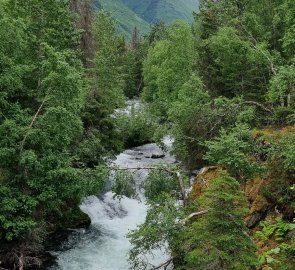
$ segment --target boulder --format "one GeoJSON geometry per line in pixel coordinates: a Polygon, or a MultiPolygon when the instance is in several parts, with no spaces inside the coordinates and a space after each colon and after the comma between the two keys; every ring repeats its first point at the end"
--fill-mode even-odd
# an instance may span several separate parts
{"type": "Polygon", "coordinates": [[[156,153],[152,153],[151,158],[154,159],[158,159],[166,157],[165,156],[165,154],[160,152],[156,153]]]}

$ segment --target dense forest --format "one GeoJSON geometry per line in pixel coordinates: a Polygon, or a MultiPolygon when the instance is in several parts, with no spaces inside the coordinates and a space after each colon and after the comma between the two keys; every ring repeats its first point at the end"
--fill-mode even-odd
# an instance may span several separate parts
{"type": "MultiPolygon", "coordinates": [[[[78,209],[82,199],[89,195],[103,194],[108,187],[109,173],[108,160],[125,149],[152,142],[162,145],[162,137],[169,134],[174,140],[172,153],[182,163],[151,168],[144,185],[146,199],[149,206],[145,222],[127,235],[134,248],[129,253],[130,268],[137,270],[146,269],[166,269],[172,263],[175,270],[246,270],[250,269],[277,270],[291,270],[295,268],[295,72],[295,0],[201,0],[199,10],[195,11],[192,25],[180,20],[168,25],[160,21],[152,25],[149,34],[142,35],[135,26],[130,39],[120,33],[118,23],[105,10],[96,10],[92,0],[26,0],[0,0],[0,260],[0,269],[38,269],[46,259],[45,245],[57,231],[89,224],[89,217],[78,209]],[[158,248],[167,246],[172,257],[157,268],[147,268],[145,256],[158,248]],[[118,109],[126,107],[126,100],[141,99],[143,107],[128,114],[117,114],[118,109]]],[[[119,173],[112,190],[119,195],[132,197],[134,193],[133,180],[119,173]]]]}

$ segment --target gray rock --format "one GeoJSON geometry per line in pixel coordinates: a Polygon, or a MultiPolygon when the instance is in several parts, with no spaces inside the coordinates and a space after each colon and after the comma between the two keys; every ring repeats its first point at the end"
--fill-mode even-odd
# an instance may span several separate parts
{"type": "Polygon", "coordinates": [[[247,222],[247,227],[251,229],[252,228],[253,228],[262,220],[266,217],[267,211],[267,210],[263,211],[259,211],[259,212],[257,211],[252,213],[250,218],[247,222]]]}
{"type": "Polygon", "coordinates": [[[163,153],[152,153],[151,158],[154,159],[164,158],[165,156],[165,154],[163,153]]]}

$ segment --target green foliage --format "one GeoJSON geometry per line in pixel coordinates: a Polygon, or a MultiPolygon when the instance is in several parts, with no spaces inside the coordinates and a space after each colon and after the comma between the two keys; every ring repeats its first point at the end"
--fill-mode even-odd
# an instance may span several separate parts
{"type": "Polygon", "coordinates": [[[117,131],[123,143],[125,148],[128,148],[141,145],[145,143],[153,142],[153,136],[155,131],[158,126],[156,122],[152,117],[148,110],[144,107],[137,108],[136,105],[132,107],[130,113],[124,113],[120,112],[115,115],[115,119],[116,123],[117,131]]]}
{"type": "Polygon", "coordinates": [[[249,158],[254,154],[253,150],[253,140],[251,134],[251,132],[248,127],[240,125],[229,131],[221,130],[219,137],[214,140],[205,142],[205,144],[208,149],[204,159],[209,161],[212,164],[217,164],[223,166],[227,169],[230,174],[238,178],[239,180],[244,181],[254,176],[261,171],[262,168],[254,161],[249,158]]]}
{"type": "Polygon", "coordinates": [[[150,45],[156,42],[167,38],[167,34],[168,26],[162,21],[159,22],[154,24],[153,24],[149,33],[146,38],[147,38],[149,45],[150,45]]]}
{"type": "Polygon", "coordinates": [[[118,170],[114,172],[113,179],[112,190],[115,194],[115,196],[119,196],[120,197],[125,196],[129,198],[133,198],[136,197],[136,191],[134,178],[132,174],[133,173],[131,173],[124,171],[122,171],[118,170]]]}
{"type": "Polygon", "coordinates": [[[173,105],[169,111],[170,119],[174,124],[172,128],[172,133],[175,139],[174,148],[174,152],[178,158],[185,161],[190,166],[195,166],[196,163],[201,163],[206,150],[204,146],[204,142],[217,136],[221,128],[229,128],[233,127],[239,123],[244,124],[252,125],[254,122],[256,111],[252,106],[243,106],[243,101],[240,99],[229,99],[221,97],[213,100],[210,97],[208,92],[204,90],[204,86],[201,80],[197,76],[193,75],[190,80],[181,88],[177,101],[174,102],[173,105]]]}
{"type": "Polygon", "coordinates": [[[95,88],[94,95],[95,100],[99,100],[104,109],[111,113],[112,113],[114,109],[124,105],[123,78],[121,73],[123,68],[121,52],[122,52],[124,44],[122,38],[117,34],[116,25],[113,19],[104,11],[101,11],[96,14],[93,27],[94,41],[96,52],[93,62],[94,66],[94,74],[95,74],[93,87],[95,88]]]}
{"type": "MultiPolygon", "coordinates": [[[[204,75],[210,80],[215,79],[209,83],[210,87],[214,87],[215,94],[221,94],[227,97],[239,96],[242,95],[246,98],[253,98],[260,99],[265,91],[265,75],[268,70],[267,58],[258,49],[253,49],[250,42],[243,39],[233,27],[223,27],[218,30],[217,33],[204,42],[204,46],[206,47],[206,54],[208,54],[209,61],[212,66],[211,69],[207,67],[204,71],[209,73],[204,75]],[[211,85],[214,81],[215,85],[211,85]]],[[[264,47],[259,49],[264,50],[264,47]]]]}
{"type": "Polygon", "coordinates": [[[270,101],[275,102],[280,102],[281,106],[287,105],[288,107],[293,106],[294,109],[294,99],[295,91],[294,93],[295,77],[295,67],[293,66],[284,66],[279,69],[279,70],[277,74],[270,80],[270,88],[268,93],[268,97],[270,101]]]}
{"type": "MultiPolygon", "coordinates": [[[[246,233],[242,220],[246,212],[245,205],[237,208],[237,201],[244,195],[238,190],[239,184],[235,181],[244,182],[257,176],[267,176],[267,199],[285,207],[294,206],[294,148],[293,127],[280,130],[277,135],[257,139],[251,128],[261,129],[271,126],[271,130],[294,123],[294,33],[294,0],[264,0],[260,1],[250,0],[245,1],[225,0],[216,1],[202,0],[199,14],[195,14],[195,23],[193,27],[193,45],[184,46],[191,43],[179,34],[180,26],[170,27],[165,31],[160,27],[155,39],[151,38],[147,59],[143,62],[144,83],[143,98],[164,126],[169,128],[174,138],[173,153],[190,168],[202,166],[206,162],[224,167],[230,174],[210,183],[203,202],[204,208],[213,209],[185,229],[182,240],[176,237],[168,242],[170,246],[177,247],[172,252],[177,256],[174,261],[175,269],[254,269],[258,262],[254,253],[255,249],[246,233]],[[185,67],[178,56],[187,60],[185,67]],[[238,208],[241,212],[232,215],[238,208]]],[[[280,263],[281,250],[274,249],[264,256],[265,261],[272,261],[270,265],[288,269],[291,263],[280,263]]],[[[272,228],[270,233],[280,238],[285,235],[287,228],[282,224],[278,224],[279,228],[272,228]]],[[[290,221],[294,214],[290,211],[290,221]]],[[[181,29],[182,34],[188,30],[181,29]]]]}
{"type": "Polygon", "coordinates": [[[269,151],[269,155],[270,163],[274,162],[281,165],[285,173],[290,173],[294,172],[295,168],[295,134],[291,133],[286,133],[281,140],[275,141],[274,141],[270,150],[269,151]]]}
{"type": "Polygon", "coordinates": [[[257,231],[255,235],[257,238],[264,241],[268,239],[273,236],[279,241],[279,240],[283,240],[288,232],[295,229],[295,224],[288,223],[284,221],[280,218],[277,218],[275,223],[271,223],[267,221],[264,221],[259,224],[262,226],[262,230],[261,231],[257,231]]]}
{"type": "Polygon", "coordinates": [[[0,260],[5,264],[8,258],[8,267],[19,264],[11,256],[11,249],[2,249],[4,244],[10,244],[17,254],[20,248],[24,256],[35,256],[42,247],[42,242],[48,233],[62,226],[65,219],[70,227],[78,215],[68,215],[77,210],[82,197],[102,189],[105,177],[104,170],[100,168],[87,169],[76,162],[72,149],[84,132],[80,113],[84,104],[85,88],[84,70],[81,63],[78,47],[79,43],[79,31],[75,28],[74,19],[69,10],[68,2],[51,0],[44,2],[35,0],[23,1],[11,1],[1,1],[0,9],[1,33],[0,56],[0,101],[1,105],[0,120],[0,192],[1,196],[0,209],[0,235],[1,249],[0,260]]]}
{"type": "Polygon", "coordinates": [[[295,119],[294,108],[291,107],[279,106],[275,108],[272,116],[271,119],[274,124],[278,126],[284,126],[288,124],[293,124],[295,123],[295,119]]]}
{"type": "Polygon", "coordinates": [[[77,147],[74,151],[79,163],[83,163],[90,167],[94,167],[100,163],[105,156],[110,156],[119,151],[122,147],[122,143],[118,133],[116,131],[116,124],[114,118],[110,115],[114,114],[114,110],[125,105],[125,98],[123,90],[125,77],[123,73],[125,62],[124,55],[125,51],[124,46],[125,46],[123,38],[117,32],[117,27],[113,19],[105,11],[101,11],[96,14],[93,24],[93,42],[95,49],[94,59],[92,61],[92,67],[87,71],[89,78],[85,87],[85,105],[82,111],[82,119],[84,127],[84,133],[79,139],[77,143],[77,147]]]}
{"type": "Polygon", "coordinates": [[[269,250],[264,251],[260,256],[259,254],[259,260],[260,264],[264,266],[264,268],[271,270],[292,270],[294,267],[294,256],[295,252],[294,245],[294,239],[290,240],[292,241],[287,241],[280,244],[276,247],[269,250]]]}
{"type": "Polygon", "coordinates": [[[295,259],[295,242],[293,238],[290,242],[291,243],[284,243],[280,245],[280,262],[277,267],[283,270],[292,270],[293,267],[294,269],[295,259]]]}
{"type": "Polygon", "coordinates": [[[131,231],[128,236],[133,247],[129,254],[129,260],[131,264],[131,268],[137,270],[146,269],[147,266],[145,260],[145,255],[153,254],[153,250],[166,247],[167,243],[172,244],[179,235],[183,229],[182,223],[176,222],[183,216],[183,212],[180,206],[175,199],[166,193],[163,193],[159,195],[157,202],[151,202],[147,215],[145,223],[141,225],[135,230],[131,231]]]}
{"type": "Polygon", "coordinates": [[[293,207],[293,202],[295,197],[295,193],[292,187],[294,186],[294,178],[293,174],[294,170],[295,147],[294,134],[289,132],[283,133],[281,139],[276,139],[272,141],[270,146],[267,151],[267,155],[268,169],[272,176],[272,179],[270,183],[266,188],[267,194],[266,192],[267,197],[279,203],[286,204],[291,204],[293,207]]]}
{"type": "MultiPolygon", "coordinates": [[[[263,254],[259,256],[259,262],[261,265],[265,265],[265,264],[269,266],[279,262],[277,259],[274,259],[274,255],[275,255],[279,254],[280,250],[280,248],[278,247],[273,249],[272,249],[263,253],[263,254]]],[[[272,268],[268,268],[269,270],[274,269],[272,268]]]]}
{"type": "Polygon", "coordinates": [[[172,168],[160,167],[157,169],[155,169],[150,172],[147,178],[144,183],[144,185],[145,195],[148,200],[149,201],[156,202],[164,194],[168,194],[171,196],[175,196],[179,190],[179,183],[176,175],[177,174],[172,171],[172,168]]]}
{"type": "Polygon", "coordinates": [[[143,97],[145,101],[152,102],[152,109],[158,116],[167,117],[167,112],[173,101],[177,98],[179,89],[189,78],[192,70],[193,60],[191,56],[193,55],[193,44],[191,31],[189,26],[186,23],[178,21],[167,29],[167,38],[159,41],[153,46],[149,50],[147,58],[144,64],[143,70],[145,87],[144,86],[143,97]]]}
{"type": "Polygon", "coordinates": [[[185,265],[185,269],[218,269],[223,267],[225,269],[248,269],[257,265],[257,259],[255,253],[255,247],[250,238],[245,231],[247,231],[243,221],[244,214],[247,213],[245,197],[239,189],[239,184],[234,178],[224,175],[211,181],[210,186],[206,189],[201,206],[209,211],[191,224],[181,236],[183,245],[179,247],[179,251],[184,257],[183,265],[185,265]]]}

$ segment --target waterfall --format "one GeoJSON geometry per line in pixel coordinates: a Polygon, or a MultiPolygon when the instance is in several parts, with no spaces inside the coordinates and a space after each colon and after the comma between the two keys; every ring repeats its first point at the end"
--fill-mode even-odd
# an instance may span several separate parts
{"type": "MultiPolygon", "coordinates": [[[[129,231],[134,229],[145,221],[148,208],[143,195],[138,190],[141,200],[131,199],[126,197],[116,198],[112,192],[108,192],[102,196],[91,196],[84,199],[80,207],[91,219],[91,226],[87,229],[77,229],[73,231],[65,242],[58,248],[50,253],[56,257],[56,265],[50,267],[49,270],[128,270],[129,266],[127,258],[131,245],[126,236],[129,231]]],[[[154,164],[165,163],[174,163],[175,159],[167,152],[163,153],[161,149],[155,144],[148,144],[142,146],[127,150],[117,156],[113,163],[117,166],[125,168],[146,167],[154,164]],[[152,156],[163,156],[163,158],[153,159],[152,156]]],[[[153,256],[146,258],[151,265],[158,265],[170,257],[166,250],[156,250],[153,256]]],[[[139,183],[144,180],[148,173],[146,170],[136,170],[136,175],[135,180],[139,183]]],[[[171,145],[171,141],[168,137],[163,140],[168,149],[171,145]]]]}

